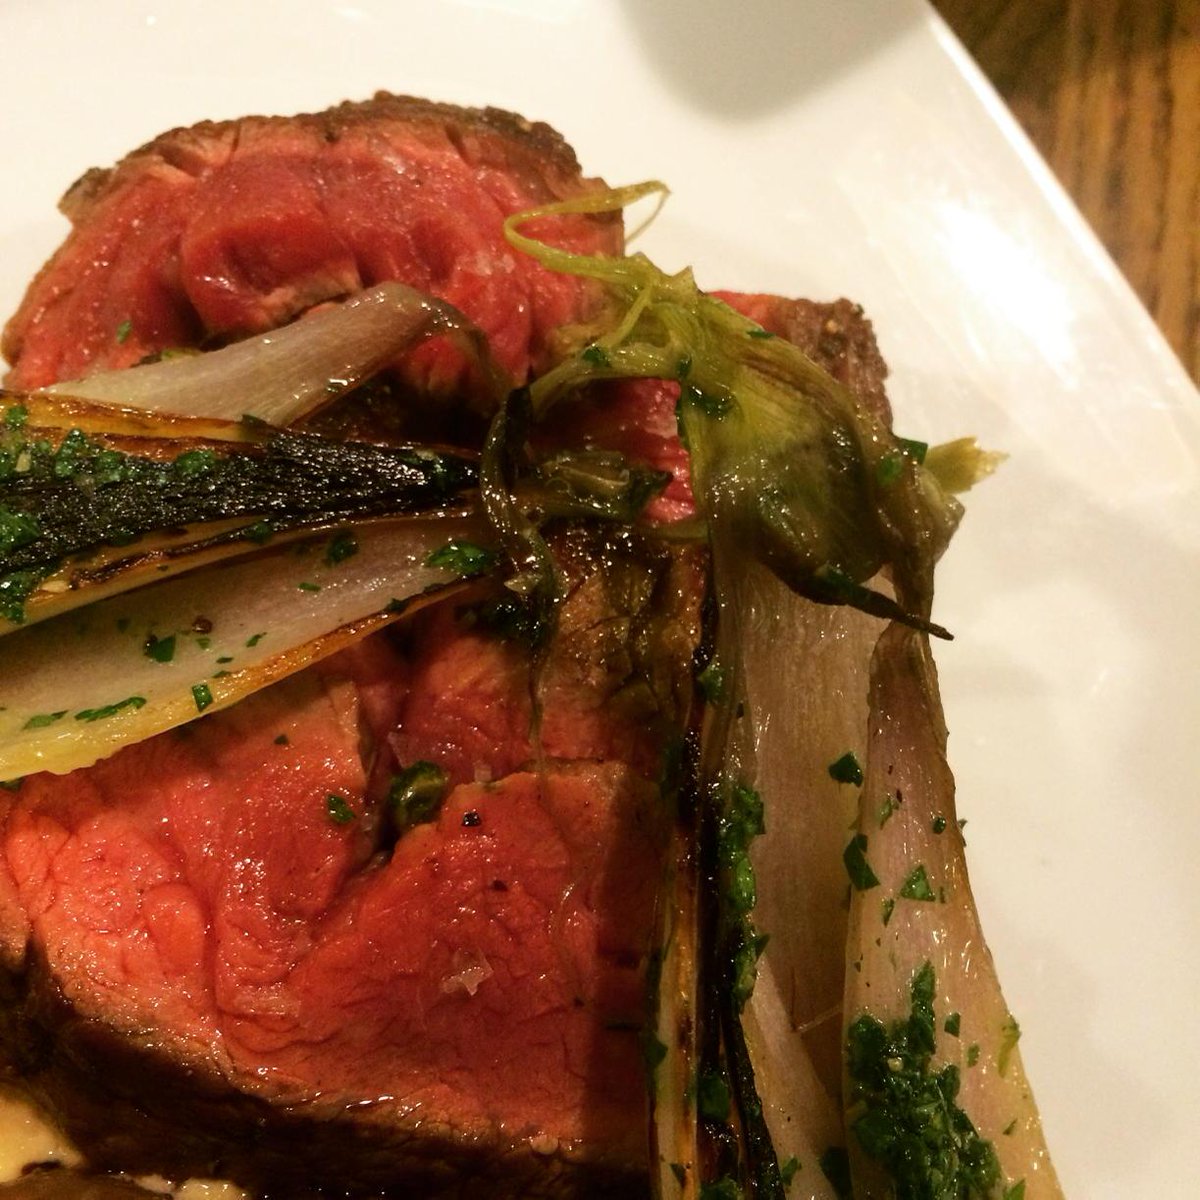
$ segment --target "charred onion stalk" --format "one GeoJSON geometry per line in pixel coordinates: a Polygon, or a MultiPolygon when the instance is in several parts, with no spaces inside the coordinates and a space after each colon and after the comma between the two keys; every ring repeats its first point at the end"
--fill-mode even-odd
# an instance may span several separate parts
{"type": "Polygon", "coordinates": [[[192,418],[159,419],[75,401],[11,396],[0,399],[0,616],[15,625],[99,596],[92,589],[111,590],[124,574],[184,570],[198,554],[204,561],[253,551],[280,533],[460,505],[476,481],[475,464],[461,456],[430,451],[342,442],[255,423],[228,423],[192,418]]]}
{"type": "MultiPolygon", "coordinates": [[[[508,221],[509,241],[550,267],[606,282],[612,302],[606,321],[576,332],[574,350],[529,389],[528,408],[533,421],[592,380],[654,377],[679,383],[679,430],[690,452],[693,487],[714,553],[713,583],[720,608],[716,655],[705,670],[715,693],[700,758],[700,851],[709,887],[694,919],[685,877],[673,874],[680,919],[667,927],[666,971],[658,1019],[658,1073],[666,1084],[655,1104],[656,1185],[663,1196],[782,1197],[791,1186],[795,1195],[996,1200],[1059,1193],[1015,1049],[1016,1034],[989,963],[979,963],[980,937],[954,826],[952,793],[927,635],[948,636],[931,619],[933,570],[962,513],[954,496],[996,465],[968,439],[933,450],[905,440],[795,348],[698,291],[688,270],[669,278],[641,255],[620,259],[588,258],[543,245],[519,232],[523,221],[549,213],[617,208],[666,189],[653,183],[523,214],[508,221]],[[779,979],[747,1015],[764,941],[751,920],[759,891],[750,846],[773,820],[797,821],[783,790],[762,800],[754,786],[764,742],[746,719],[757,698],[739,626],[748,615],[742,580],[763,567],[805,601],[844,606],[893,622],[877,652],[871,702],[872,731],[859,828],[844,856],[855,889],[846,990],[846,1150],[830,1136],[830,1098],[801,1038],[789,1037],[779,979]],[[884,774],[911,769],[921,802],[909,808],[951,854],[935,890],[925,864],[888,864],[887,895],[869,920],[861,896],[880,884],[865,858],[884,774]],[[932,1021],[942,1007],[968,999],[991,1040],[974,1085],[961,1091],[977,1119],[957,1105],[962,1071],[934,1036],[932,1021]],[[698,959],[701,1030],[688,1038],[672,991],[698,959]],[[807,1154],[780,1159],[770,1136],[785,1137],[792,1122],[808,1123],[807,1154]],[[784,1084],[772,1057],[788,1050],[799,1067],[784,1084]],[[911,905],[944,902],[944,920],[922,921],[911,905]],[[775,1093],[764,1106],[754,1072],[754,1059],[775,1093]],[[873,582],[883,572],[898,582],[895,594],[873,582]],[[696,952],[674,942],[691,936],[701,940],[696,952]]],[[[512,454],[494,454],[483,462],[484,485],[511,492],[512,454]]],[[[885,836],[883,850],[912,851],[912,831],[885,836]]]]}
{"type": "Polygon", "coordinates": [[[341,304],[328,307],[282,329],[208,353],[167,355],[157,362],[54,385],[46,393],[171,413],[238,420],[245,416],[284,426],[320,410],[395,360],[399,355],[433,336],[448,336],[461,346],[479,376],[487,414],[511,386],[493,362],[484,334],[451,305],[397,282],[388,282],[363,292],[341,304]]]}

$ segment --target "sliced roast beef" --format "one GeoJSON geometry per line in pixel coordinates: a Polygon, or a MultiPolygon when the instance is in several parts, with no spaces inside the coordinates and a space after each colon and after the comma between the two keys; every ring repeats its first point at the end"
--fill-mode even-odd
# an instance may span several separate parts
{"type": "MultiPolygon", "coordinates": [[[[644,985],[667,814],[658,787],[663,753],[687,722],[704,568],[699,552],[566,526],[553,539],[567,587],[558,637],[545,659],[532,657],[504,591],[438,607],[287,684],[64,778],[34,776],[0,799],[0,1041],[10,1062],[98,1168],[230,1177],[267,1196],[637,1196],[648,1190],[643,1057],[644,985]],[[444,770],[450,790],[434,820],[400,832],[386,796],[392,774],[420,760],[444,770]]],[[[381,97],[314,116],[205,125],[164,135],[110,171],[86,175],[63,203],[76,228],[33,285],[4,337],[14,385],[32,386],[131,361],[166,347],[208,344],[271,326],[362,285],[393,277],[451,299],[489,333],[498,359],[519,380],[547,359],[556,328],[589,312],[595,293],[509,252],[499,229],[506,214],[593,188],[557,134],[508,115],[381,97]]],[[[614,448],[673,475],[650,515],[665,520],[692,512],[686,458],[675,427],[675,384],[642,381],[597,387],[546,433],[552,441],[614,448]]],[[[806,350],[869,403],[883,405],[883,367],[868,324],[854,306],[728,295],[729,303],[806,350]]],[[[604,217],[555,220],[545,233],[582,251],[619,252],[620,224],[604,217]]],[[[404,368],[424,397],[459,380],[459,362],[438,346],[404,368]]],[[[342,419],[360,425],[391,402],[378,390],[342,419]]]]}
{"type": "Polygon", "coordinates": [[[666,738],[686,710],[701,571],[695,553],[566,533],[560,548],[569,583],[560,636],[536,687],[528,659],[494,633],[482,635],[479,669],[453,672],[459,690],[421,683],[429,655],[478,629],[484,602],[413,628],[401,648],[379,639],[333,665],[65,778],[30,776],[6,802],[0,837],[0,889],[9,993],[2,1024],[17,1069],[98,1167],[229,1176],[267,1195],[294,1196],[309,1187],[354,1194],[635,1195],[645,1188],[644,1068],[639,1034],[646,1014],[644,975],[667,818],[656,783],[666,738]],[[391,742],[445,763],[453,786],[436,819],[385,842],[387,799],[368,786],[377,733],[395,720],[391,742]],[[485,747],[449,753],[437,739],[439,713],[458,723],[510,711],[520,718],[485,747]],[[529,698],[546,713],[547,737],[530,739],[529,698]],[[618,713],[607,727],[598,715],[598,694],[618,713]]]}
{"type": "MultiPolygon", "coordinates": [[[[276,327],[323,301],[338,299],[378,282],[397,278],[454,303],[487,333],[496,359],[518,383],[544,358],[555,329],[585,315],[595,294],[589,285],[548,271],[506,245],[501,226],[510,214],[596,189],[599,182],[583,178],[569,146],[552,129],[494,109],[472,110],[382,94],[367,103],[345,104],[320,114],[207,123],[162,135],[109,170],[89,170],[61,202],[74,230],[37,278],[4,332],[3,351],[13,365],[7,381],[13,388],[34,388],[102,369],[127,366],[163,349],[220,342],[276,327]]],[[[545,218],[540,230],[560,244],[589,252],[619,253],[623,243],[619,215],[545,218]]],[[[420,349],[408,376],[441,392],[459,381],[461,362],[445,345],[420,349]]]]}

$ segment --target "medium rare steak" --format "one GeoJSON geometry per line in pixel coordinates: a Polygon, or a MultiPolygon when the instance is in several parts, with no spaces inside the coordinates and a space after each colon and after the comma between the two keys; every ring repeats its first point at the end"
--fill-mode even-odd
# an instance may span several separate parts
{"type": "MultiPolygon", "coordinates": [[[[500,227],[510,214],[597,189],[600,182],[582,178],[572,151],[553,129],[495,109],[472,110],[380,93],[373,100],[292,118],[248,118],[167,132],[108,170],[89,170],[60,204],[73,231],[42,270],[4,331],[2,350],[12,364],[8,386],[30,389],[104,369],[128,366],[162,349],[220,342],[275,328],[320,302],[339,299],[376,283],[396,278],[452,302],[488,334],[495,358],[518,383],[544,358],[555,329],[586,314],[594,291],[576,279],[553,274],[506,245],[500,227]]],[[[564,246],[587,252],[621,253],[622,229],[619,214],[545,219],[540,230],[564,246]]],[[[461,361],[443,345],[418,350],[408,377],[443,392],[459,382],[461,361]]]]}
{"type": "MultiPolygon", "coordinates": [[[[566,587],[558,637],[544,662],[533,658],[499,593],[444,603],[281,686],[66,777],[34,776],[0,797],[0,1040],[11,1065],[99,1168],[232,1177],[265,1195],[639,1196],[648,1190],[644,1069],[645,973],[669,816],[659,786],[664,755],[687,724],[705,566],[701,552],[564,525],[551,535],[566,587]],[[450,790],[434,820],[400,830],[387,793],[392,774],[420,760],[445,770],[450,790]]],[[[314,116],[205,125],[164,135],[110,171],[86,175],[63,204],[75,227],[5,330],[13,383],[28,387],[127,362],[166,347],[205,344],[269,327],[363,285],[394,277],[452,300],[486,330],[503,365],[521,380],[550,354],[555,328],[590,311],[594,293],[508,251],[499,229],[505,214],[591,188],[558,135],[515,117],[384,97],[314,116]]],[[[645,381],[597,386],[545,433],[553,443],[615,448],[673,474],[649,515],[664,520],[692,512],[686,457],[675,427],[676,384],[645,381]]],[[[869,325],[854,306],[731,295],[724,299],[804,349],[869,403],[883,406],[883,367],[869,325]]],[[[546,233],[587,251],[620,252],[619,222],[572,217],[546,233]]],[[[440,347],[404,366],[422,396],[455,385],[461,364],[440,347]]]]}
{"type": "Polygon", "coordinates": [[[357,1194],[638,1194],[644,1187],[644,976],[667,817],[656,782],[668,730],[679,727],[688,700],[701,566],[695,554],[672,554],[626,539],[599,542],[584,531],[558,538],[570,593],[562,608],[562,632],[534,694],[555,716],[534,753],[527,718],[457,756],[437,742],[440,711],[454,729],[529,711],[529,656],[479,632],[479,608],[441,612],[397,644],[382,639],[215,716],[127,749],[85,772],[28,777],[4,806],[0,887],[9,993],[2,1018],[18,1071],[98,1166],[234,1177],[268,1195],[294,1196],[310,1185],[357,1194]],[[436,820],[391,837],[386,796],[372,795],[361,746],[390,725],[392,738],[446,762],[453,786],[436,820]],[[458,691],[423,690],[421,674],[436,655],[451,661],[458,691]],[[460,666],[464,639],[481,646],[474,667],[460,666]],[[599,697],[616,713],[607,726],[596,716],[599,697]]]}

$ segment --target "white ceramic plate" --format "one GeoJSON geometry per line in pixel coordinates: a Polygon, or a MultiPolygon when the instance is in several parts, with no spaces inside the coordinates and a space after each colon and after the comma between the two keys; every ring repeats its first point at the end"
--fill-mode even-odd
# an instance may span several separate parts
{"type": "Polygon", "coordinates": [[[11,313],[25,282],[65,231],[53,203],[85,166],[108,163],[165,127],[208,117],[307,110],[383,88],[467,103],[492,103],[552,122],[571,139],[587,169],[617,182],[660,176],[675,195],[644,247],[669,266],[693,261],[704,284],[826,297],[846,293],[867,305],[890,363],[899,429],[910,437],[941,438],[971,431],[1012,456],[1002,473],[971,498],[969,517],[943,567],[937,617],[958,634],[939,654],[976,889],[1067,1194],[1083,1198],[1193,1198],[1200,1175],[1200,1021],[1200,893],[1190,876],[1200,843],[1200,623],[1193,613],[1200,590],[1200,398],[1123,281],[955,42],[919,0],[652,0],[324,0],[307,4],[229,0],[6,0],[0,9],[5,177],[0,192],[0,312],[11,313]]]}

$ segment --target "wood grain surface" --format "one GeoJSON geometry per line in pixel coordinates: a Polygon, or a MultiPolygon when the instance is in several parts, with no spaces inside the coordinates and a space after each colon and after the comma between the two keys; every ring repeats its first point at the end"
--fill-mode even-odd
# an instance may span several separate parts
{"type": "Polygon", "coordinates": [[[932,0],[934,4],[987,74],[1118,263],[1193,377],[1200,383],[1200,0],[932,0]]]}

